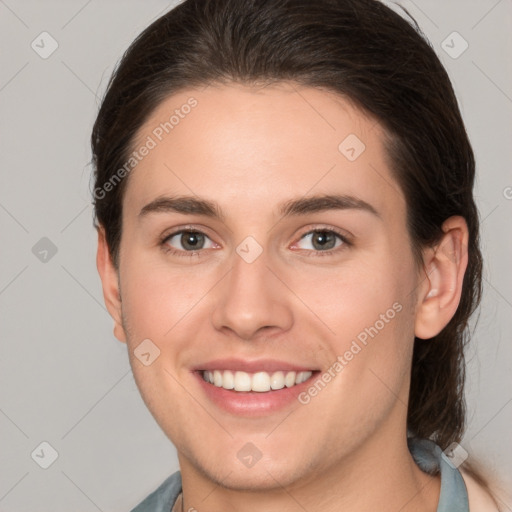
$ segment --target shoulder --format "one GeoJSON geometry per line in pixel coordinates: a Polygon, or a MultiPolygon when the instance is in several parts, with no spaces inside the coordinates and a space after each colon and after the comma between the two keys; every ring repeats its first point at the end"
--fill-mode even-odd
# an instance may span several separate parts
{"type": "Polygon", "coordinates": [[[131,512],[168,512],[174,504],[178,495],[181,491],[182,485],[180,470],[170,476],[155,490],[134,508],[133,508],[131,512]]]}
{"type": "Polygon", "coordinates": [[[499,512],[499,508],[494,500],[487,490],[477,482],[469,472],[463,468],[459,468],[467,489],[469,504],[469,508],[470,512],[499,512]]]}

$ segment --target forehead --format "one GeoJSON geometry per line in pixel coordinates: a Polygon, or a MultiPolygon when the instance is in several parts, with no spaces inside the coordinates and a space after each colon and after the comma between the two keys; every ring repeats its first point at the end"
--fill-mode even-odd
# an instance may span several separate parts
{"type": "Polygon", "coordinates": [[[139,152],[145,145],[148,149],[130,174],[124,201],[129,210],[139,211],[146,203],[162,195],[193,194],[219,203],[226,212],[231,207],[239,214],[241,210],[269,208],[292,197],[314,194],[340,193],[361,198],[382,211],[404,216],[405,201],[399,186],[389,170],[382,141],[383,133],[380,125],[341,96],[329,91],[287,83],[257,88],[234,84],[209,86],[202,89],[191,89],[174,94],[161,103],[138,132],[133,149],[139,152]]]}

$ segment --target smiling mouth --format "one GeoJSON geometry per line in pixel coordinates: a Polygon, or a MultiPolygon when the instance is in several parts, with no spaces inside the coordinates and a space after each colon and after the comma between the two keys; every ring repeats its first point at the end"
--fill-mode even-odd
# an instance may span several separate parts
{"type": "Polygon", "coordinates": [[[285,388],[291,388],[308,380],[316,372],[310,371],[278,371],[270,373],[263,371],[252,373],[242,371],[220,370],[203,370],[199,372],[204,381],[209,383],[217,387],[238,392],[265,392],[276,391],[285,388]]]}

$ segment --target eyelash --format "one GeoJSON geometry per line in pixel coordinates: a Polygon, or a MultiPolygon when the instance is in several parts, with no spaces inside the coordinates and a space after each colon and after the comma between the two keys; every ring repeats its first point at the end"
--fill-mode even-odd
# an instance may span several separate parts
{"type": "MultiPolygon", "coordinates": [[[[179,234],[187,233],[192,234],[200,234],[208,237],[208,235],[202,231],[192,228],[181,229],[165,235],[160,241],[160,245],[166,254],[171,254],[174,256],[190,258],[196,256],[200,257],[204,250],[203,248],[198,251],[189,251],[177,250],[169,246],[167,242],[175,236],[179,234]]],[[[314,256],[312,257],[321,257],[330,256],[342,250],[346,247],[351,247],[353,244],[340,232],[332,228],[316,228],[306,232],[300,236],[299,240],[302,240],[306,236],[315,233],[331,233],[336,235],[343,243],[342,245],[336,248],[323,251],[307,250],[308,252],[312,252],[314,256]]]]}

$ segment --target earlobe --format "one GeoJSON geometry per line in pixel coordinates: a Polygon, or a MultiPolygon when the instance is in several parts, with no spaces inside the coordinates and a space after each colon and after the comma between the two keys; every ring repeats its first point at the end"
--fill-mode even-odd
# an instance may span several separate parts
{"type": "Polygon", "coordinates": [[[463,217],[455,216],[446,220],[442,227],[444,234],[440,241],[433,247],[424,252],[425,275],[418,294],[417,313],[415,323],[415,336],[422,339],[429,339],[437,335],[449,322],[455,313],[459,304],[462,291],[463,280],[468,260],[467,248],[468,244],[468,227],[463,217]]]}
{"type": "Polygon", "coordinates": [[[101,279],[104,299],[105,304],[114,321],[114,334],[117,339],[122,342],[126,342],[126,334],[123,327],[121,301],[118,273],[113,264],[107,242],[103,225],[97,228],[98,234],[98,244],[96,261],[99,274],[101,279]]]}

